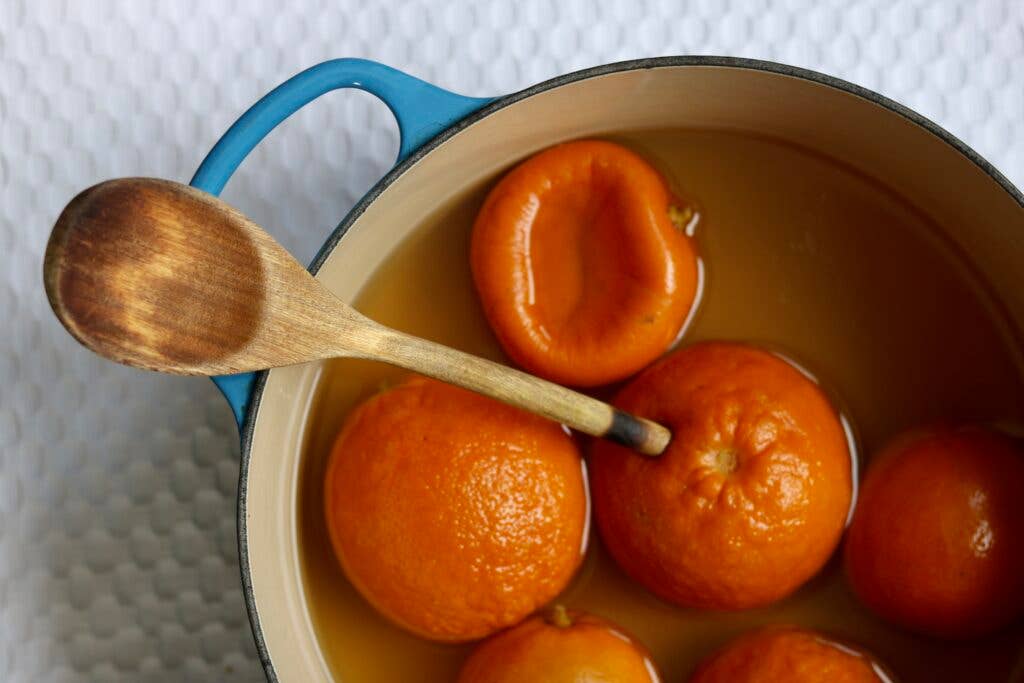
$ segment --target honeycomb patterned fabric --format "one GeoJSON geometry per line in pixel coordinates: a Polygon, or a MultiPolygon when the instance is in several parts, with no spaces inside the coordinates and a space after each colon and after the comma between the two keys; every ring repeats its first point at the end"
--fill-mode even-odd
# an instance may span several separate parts
{"type": "MultiPolygon", "coordinates": [[[[515,2],[196,0],[3,0],[0,11],[0,330],[0,682],[74,681],[262,681],[239,587],[234,515],[238,464],[237,433],[228,409],[210,382],[137,372],[102,360],[75,344],[50,313],[41,285],[40,269],[46,237],[63,204],[77,191],[103,178],[140,174],[186,180],[219,135],[252,102],[287,76],[324,59],[357,55],[381,61],[458,92],[481,96],[507,93],[570,70],[623,59],[671,54],[726,54],[769,59],[828,72],[881,92],[937,121],[993,161],[1016,184],[1024,183],[1024,4],[1019,0],[608,0],[519,0],[515,2]]],[[[326,96],[290,119],[248,159],[223,196],[267,228],[302,260],[309,260],[329,230],[390,165],[398,149],[397,131],[385,106],[364,93],[345,91],[326,96]]]]}

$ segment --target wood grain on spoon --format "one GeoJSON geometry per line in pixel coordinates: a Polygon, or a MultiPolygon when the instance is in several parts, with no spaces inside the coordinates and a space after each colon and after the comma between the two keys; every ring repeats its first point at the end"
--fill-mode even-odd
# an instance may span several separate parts
{"type": "Polygon", "coordinates": [[[662,453],[671,436],[667,429],[649,420],[629,415],[598,400],[502,365],[384,327],[357,312],[332,294],[269,235],[235,209],[211,195],[178,183],[157,179],[129,178],[107,181],[86,190],[70,201],[55,225],[45,254],[44,277],[47,295],[58,318],[78,341],[101,355],[127,365],[176,374],[213,375],[240,373],[334,357],[356,357],[383,361],[455,384],[563,423],[586,434],[613,439],[650,456],[662,453]]]}

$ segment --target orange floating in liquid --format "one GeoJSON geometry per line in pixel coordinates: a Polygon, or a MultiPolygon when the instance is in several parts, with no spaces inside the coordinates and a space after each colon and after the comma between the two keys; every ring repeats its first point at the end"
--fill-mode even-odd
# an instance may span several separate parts
{"type": "Polygon", "coordinates": [[[611,142],[584,140],[557,145],[534,155],[504,176],[490,192],[474,223],[471,248],[472,273],[486,316],[506,353],[518,364],[537,375],[571,386],[597,386],[629,377],[662,354],[676,340],[696,298],[700,268],[692,241],[683,233],[685,208],[678,206],[662,176],[636,153],[611,142]]]}

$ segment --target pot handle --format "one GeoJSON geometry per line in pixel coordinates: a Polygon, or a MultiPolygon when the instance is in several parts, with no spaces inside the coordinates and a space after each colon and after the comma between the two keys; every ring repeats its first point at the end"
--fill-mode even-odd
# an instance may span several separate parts
{"type": "MultiPolygon", "coordinates": [[[[472,98],[455,94],[380,63],[364,59],[345,58],[326,61],[300,72],[271,91],[249,108],[225,133],[206,156],[190,182],[192,186],[218,196],[243,160],[268,133],[297,110],[323,94],[340,88],[356,88],[373,94],[385,103],[394,115],[400,131],[400,146],[396,163],[403,161],[416,149],[454,123],[490,102],[492,98],[472,98]]],[[[256,372],[212,377],[231,407],[238,426],[242,429],[255,383],[256,372]]]]}

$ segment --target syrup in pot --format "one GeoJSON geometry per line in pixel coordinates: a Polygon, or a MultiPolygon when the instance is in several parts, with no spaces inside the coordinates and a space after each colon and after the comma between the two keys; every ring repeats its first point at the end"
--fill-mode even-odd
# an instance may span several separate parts
{"type": "MultiPolygon", "coordinates": [[[[864,465],[888,437],[905,428],[939,420],[1018,421],[1024,414],[1024,392],[1018,342],[997,301],[929,217],[889,189],[835,161],[784,142],[732,132],[697,130],[661,130],[616,135],[609,138],[633,148],[660,169],[683,197],[695,200],[700,215],[694,230],[707,275],[702,300],[682,343],[718,338],[763,344],[795,360],[819,379],[852,424],[864,465]]],[[[666,681],[683,681],[703,656],[747,629],[774,623],[794,623],[819,629],[865,646],[902,681],[1009,681],[1013,670],[1024,668],[1024,624],[979,642],[947,643],[914,636],[884,624],[857,602],[843,579],[838,553],[820,575],[783,602],[764,609],[731,613],[685,610],[662,602],[625,577],[612,563],[593,528],[584,567],[562,598],[568,606],[588,610],[621,624],[650,649],[666,681]]],[[[300,488],[300,556],[312,620],[329,667],[339,682],[370,683],[452,680],[471,646],[438,645],[410,636],[379,617],[346,580],[332,552],[323,516],[323,474],[333,440],[348,410],[404,372],[367,361],[337,360],[325,365],[308,418],[300,488]]],[[[428,217],[369,280],[354,306],[383,324],[490,358],[505,360],[483,317],[470,276],[468,250],[470,229],[492,180],[475,185],[428,217]]]]}

